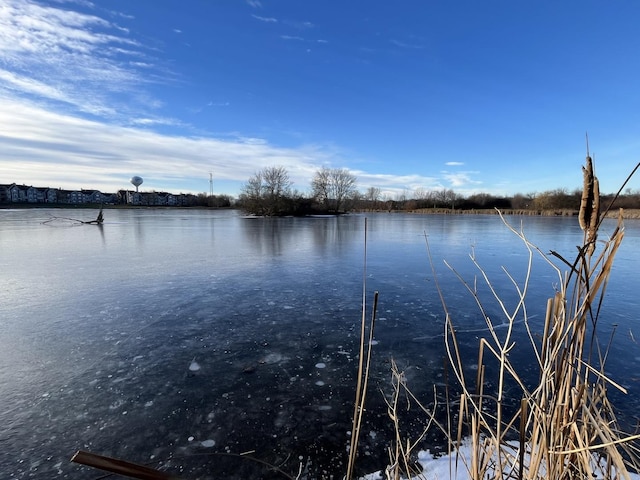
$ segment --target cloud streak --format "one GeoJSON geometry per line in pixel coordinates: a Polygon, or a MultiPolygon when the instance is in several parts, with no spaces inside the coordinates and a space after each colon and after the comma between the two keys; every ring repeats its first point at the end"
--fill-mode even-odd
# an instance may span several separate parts
{"type": "Polygon", "coordinates": [[[252,17],[262,22],[269,23],[276,23],[279,21],[275,18],[271,17],[265,17],[253,14],[252,13],[252,17]]]}
{"type": "MultiPolygon", "coordinates": [[[[155,63],[148,50],[130,35],[128,29],[92,14],[54,8],[34,3],[27,0],[6,0],[0,12],[0,77],[0,93],[9,96],[19,96],[44,104],[61,106],[73,112],[120,120],[133,109],[129,105],[133,102],[135,107],[140,107],[142,103],[136,101],[140,87],[158,77],[154,72],[162,70],[155,63]],[[126,97],[114,108],[114,94],[126,97]]],[[[155,102],[149,102],[143,107],[152,108],[155,102]]]]}
{"type": "Polygon", "coordinates": [[[447,172],[443,172],[443,178],[449,183],[451,188],[467,188],[467,187],[480,185],[483,182],[473,180],[472,175],[475,175],[479,172],[459,172],[455,173],[447,172]]]}

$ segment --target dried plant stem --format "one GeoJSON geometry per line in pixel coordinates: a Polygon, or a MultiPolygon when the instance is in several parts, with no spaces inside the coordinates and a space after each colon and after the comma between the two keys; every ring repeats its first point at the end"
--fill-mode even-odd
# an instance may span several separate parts
{"type": "Polygon", "coordinates": [[[364,258],[363,275],[362,309],[359,354],[359,359],[354,407],[354,412],[350,442],[348,463],[346,475],[346,480],[350,480],[353,474],[364,410],[369,374],[374,331],[378,299],[378,292],[374,292],[374,304],[370,324],[368,329],[369,333],[368,342],[366,334],[367,329],[366,314],[366,273],[367,251],[367,221],[365,218],[364,258]]]}

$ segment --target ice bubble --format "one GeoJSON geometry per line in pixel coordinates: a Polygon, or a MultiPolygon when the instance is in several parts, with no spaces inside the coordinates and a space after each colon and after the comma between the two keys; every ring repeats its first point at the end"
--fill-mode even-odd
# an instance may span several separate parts
{"type": "Polygon", "coordinates": [[[193,372],[198,371],[199,371],[201,367],[200,366],[195,360],[195,357],[191,362],[189,366],[189,370],[193,372]]]}
{"type": "Polygon", "coordinates": [[[278,363],[284,360],[285,359],[283,355],[279,353],[268,353],[261,361],[261,363],[271,364],[278,363]]]}
{"type": "Polygon", "coordinates": [[[146,406],[147,408],[152,406],[153,405],[153,401],[148,401],[144,404],[145,408],[146,406]]]}
{"type": "Polygon", "coordinates": [[[326,383],[320,380],[318,381],[317,381],[314,383],[318,386],[324,386],[325,384],[326,383]]]}
{"type": "Polygon", "coordinates": [[[187,440],[190,442],[191,442],[195,439],[194,438],[193,436],[189,436],[187,440]]]}
{"type": "Polygon", "coordinates": [[[320,405],[318,408],[318,410],[323,411],[328,411],[332,409],[333,408],[329,405],[320,405]]]}
{"type": "Polygon", "coordinates": [[[326,368],[326,364],[322,362],[320,362],[315,365],[316,368],[321,369],[326,368]]]}
{"type": "Polygon", "coordinates": [[[210,448],[214,446],[215,446],[215,441],[211,439],[208,439],[201,442],[200,442],[203,447],[210,448]]]}

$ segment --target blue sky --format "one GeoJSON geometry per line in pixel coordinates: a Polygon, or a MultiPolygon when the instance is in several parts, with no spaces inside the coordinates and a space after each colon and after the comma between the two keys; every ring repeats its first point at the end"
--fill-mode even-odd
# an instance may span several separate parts
{"type": "MultiPolygon", "coordinates": [[[[640,3],[633,1],[504,1],[170,0],[0,0],[0,182],[68,188],[97,188],[106,192],[128,187],[131,175],[143,176],[142,191],[209,192],[209,174],[213,172],[214,192],[235,195],[251,175],[265,166],[285,166],[299,191],[307,191],[314,172],[322,166],[349,169],[358,179],[359,188],[378,187],[389,197],[425,190],[450,189],[464,195],[481,192],[503,195],[580,187],[587,131],[603,192],[615,192],[640,158],[640,3]]],[[[636,178],[628,186],[640,189],[636,178]]]]}

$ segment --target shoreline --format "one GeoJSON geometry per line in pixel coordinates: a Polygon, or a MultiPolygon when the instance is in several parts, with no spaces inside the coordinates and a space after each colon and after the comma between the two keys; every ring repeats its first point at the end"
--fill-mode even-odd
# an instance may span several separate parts
{"type": "MultiPolygon", "coordinates": [[[[578,217],[578,210],[566,209],[533,210],[523,209],[505,209],[501,210],[491,209],[472,209],[468,210],[439,208],[422,208],[424,209],[400,210],[365,210],[355,211],[355,213],[397,213],[431,215],[495,215],[499,212],[508,216],[519,216],[578,217]]],[[[40,209],[44,208],[59,209],[83,209],[87,210],[104,209],[165,209],[188,210],[194,209],[213,210],[241,210],[237,208],[230,207],[186,206],[164,206],[160,205],[146,206],[142,205],[86,204],[44,204],[17,203],[13,204],[0,204],[0,210],[23,209],[40,209]]],[[[623,209],[623,216],[624,220],[635,219],[640,219],[640,209],[623,209]]],[[[617,218],[619,209],[615,208],[606,213],[605,218],[617,218]]]]}
{"type": "MultiPolygon", "coordinates": [[[[487,209],[457,210],[443,209],[416,209],[404,212],[400,211],[397,213],[428,214],[468,215],[497,215],[499,211],[502,215],[541,216],[558,216],[577,217],[580,211],[576,210],[567,210],[563,209],[549,210],[503,209],[505,210],[487,209]]],[[[640,209],[623,209],[623,219],[640,219],[640,209]]],[[[605,214],[605,218],[618,218],[619,209],[612,209],[605,214]]]]}

